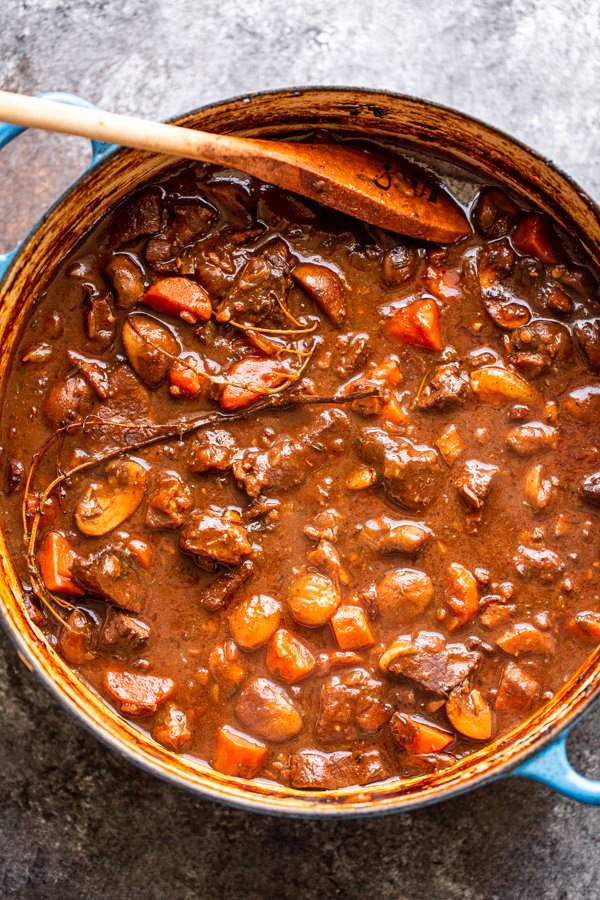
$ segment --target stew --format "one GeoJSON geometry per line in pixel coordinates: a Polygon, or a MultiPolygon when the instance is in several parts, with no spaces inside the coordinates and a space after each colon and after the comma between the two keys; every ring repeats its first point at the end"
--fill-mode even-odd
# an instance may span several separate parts
{"type": "MultiPolygon", "coordinates": [[[[234,172],[185,163],[139,189],[102,221],[40,291],[12,356],[2,408],[2,519],[30,618],[86,683],[167,749],[201,758],[226,775],[267,778],[299,789],[330,789],[438,770],[509,731],[554,696],[600,640],[599,522],[600,518],[600,296],[596,276],[578,248],[544,214],[464,169],[446,180],[469,216],[473,232],[453,246],[419,243],[371,227],[234,172]]],[[[422,158],[420,175],[445,183],[444,161],[422,158]]]]}

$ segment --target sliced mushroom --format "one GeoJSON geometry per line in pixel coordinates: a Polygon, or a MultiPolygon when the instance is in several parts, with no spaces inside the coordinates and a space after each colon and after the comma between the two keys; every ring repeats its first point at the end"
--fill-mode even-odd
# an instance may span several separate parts
{"type": "Polygon", "coordinates": [[[540,397],[536,390],[524,379],[512,371],[496,366],[487,366],[476,370],[471,373],[471,386],[475,394],[483,401],[494,403],[510,402],[512,403],[535,404],[540,402],[540,397]]]}
{"type": "Polygon", "coordinates": [[[179,356],[180,348],[176,339],[166,326],[149,316],[137,313],[128,317],[123,324],[121,336],[124,348],[130,364],[135,372],[149,387],[156,388],[165,380],[169,371],[173,358],[179,356]]]}
{"type": "Polygon", "coordinates": [[[115,460],[107,464],[105,471],[105,480],[91,484],[77,503],[75,514],[76,525],[82,533],[91,536],[98,536],[106,534],[118,526],[132,515],[141,503],[144,493],[145,470],[142,465],[132,460],[115,460]]]}
{"type": "Polygon", "coordinates": [[[478,689],[471,689],[466,682],[453,690],[446,702],[445,709],[448,719],[454,728],[461,734],[473,740],[487,740],[491,737],[493,728],[493,713],[478,689]]]}
{"type": "Polygon", "coordinates": [[[344,286],[339,275],[330,268],[312,263],[301,263],[292,270],[292,277],[315,301],[331,320],[334,324],[338,325],[347,317],[347,307],[344,286]]]}

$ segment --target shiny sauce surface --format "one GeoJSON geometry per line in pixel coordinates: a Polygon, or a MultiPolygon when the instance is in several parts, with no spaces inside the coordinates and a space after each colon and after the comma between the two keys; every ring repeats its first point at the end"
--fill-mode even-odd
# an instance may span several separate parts
{"type": "MultiPolygon", "coordinates": [[[[2,409],[2,520],[29,614],[80,676],[121,713],[170,750],[200,758],[227,774],[271,779],[301,789],[334,788],[438,770],[510,730],[553,697],[600,640],[599,526],[600,514],[600,299],[597,278],[577,248],[548,218],[501,190],[457,169],[445,186],[460,195],[472,232],[452,246],[412,241],[361,223],[234,172],[186,163],[136,191],[94,229],[37,296],[11,362],[2,409]]],[[[431,158],[428,177],[445,178],[442,164],[431,158]]]]}

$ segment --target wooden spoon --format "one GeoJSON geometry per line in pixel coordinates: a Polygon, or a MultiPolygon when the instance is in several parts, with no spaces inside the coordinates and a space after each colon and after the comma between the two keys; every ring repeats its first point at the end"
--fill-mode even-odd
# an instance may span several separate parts
{"type": "Polygon", "coordinates": [[[341,144],[324,144],[292,143],[213,134],[88,108],[77,107],[0,90],[0,119],[17,125],[76,135],[96,140],[173,156],[188,158],[237,169],[263,181],[294,192],[374,225],[415,238],[447,243],[454,243],[470,232],[470,226],[461,208],[451,196],[434,183],[401,166],[396,159],[380,158],[368,151],[341,144]]]}

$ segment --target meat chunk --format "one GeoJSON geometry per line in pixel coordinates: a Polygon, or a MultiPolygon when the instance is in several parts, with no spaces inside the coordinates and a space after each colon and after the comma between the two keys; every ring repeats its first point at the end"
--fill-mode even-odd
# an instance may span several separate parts
{"type": "Polygon", "coordinates": [[[358,452],[362,459],[376,468],[378,476],[383,479],[384,491],[388,497],[402,507],[414,511],[423,511],[437,498],[444,477],[438,455],[434,449],[425,445],[416,445],[405,438],[394,438],[384,431],[376,428],[365,428],[359,437],[358,452]]]}
{"type": "Polygon", "coordinates": [[[558,443],[559,435],[558,429],[540,422],[531,422],[514,427],[508,431],[506,439],[508,446],[516,453],[521,456],[530,456],[540,453],[547,452],[556,448],[558,443]]]}
{"type": "Polygon", "coordinates": [[[229,432],[221,429],[212,431],[201,431],[190,444],[187,460],[187,466],[190,471],[196,474],[204,473],[210,470],[225,471],[231,468],[237,449],[235,440],[229,432]]]}
{"type": "Polygon", "coordinates": [[[388,761],[379,748],[370,747],[326,753],[315,750],[303,750],[290,756],[290,785],[297,789],[308,789],[333,790],[354,785],[364,785],[383,780],[390,777],[392,770],[388,761]]]}
{"type": "Polygon", "coordinates": [[[495,709],[501,712],[520,712],[529,710],[532,706],[540,691],[540,683],[525,670],[513,662],[509,662],[504,668],[496,696],[495,709]]]}
{"type": "Polygon", "coordinates": [[[121,543],[115,543],[85,557],[75,557],[71,567],[71,574],[78,585],[90,594],[128,611],[138,614],[143,610],[143,593],[139,567],[131,550],[121,543]]]}
{"type": "Polygon", "coordinates": [[[292,260],[287,245],[279,238],[268,244],[248,260],[221,302],[215,314],[217,321],[224,322],[235,319],[258,324],[271,315],[279,319],[280,303],[285,303],[290,288],[292,260]]]}
{"type": "Polygon", "coordinates": [[[494,478],[498,471],[497,466],[481,462],[477,460],[468,460],[465,464],[464,469],[456,483],[457,489],[461,500],[471,509],[482,509],[490,492],[494,478]]]}
{"type": "Polygon", "coordinates": [[[580,494],[583,500],[594,506],[600,506],[600,471],[585,476],[582,482],[580,490],[580,494]]]}
{"type": "Polygon", "coordinates": [[[457,361],[439,365],[425,384],[420,394],[417,405],[421,410],[444,409],[463,404],[470,393],[470,382],[468,374],[463,371],[457,361]]]}
{"type": "Polygon", "coordinates": [[[447,644],[441,635],[428,632],[420,632],[413,638],[400,638],[381,656],[380,665],[383,670],[396,677],[407,679],[423,689],[437,696],[444,696],[465,680],[480,664],[481,654],[477,651],[468,651],[464,644],[447,644]]]}
{"type": "Polygon", "coordinates": [[[164,471],[152,474],[152,482],[148,494],[145,524],[152,529],[175,529],[180,527],[193,504],[192,492],[177,472],[164,471]]]}
{"type": "Polygon", "coordinates": [[[546,583],[554,582],[565,570],[565,566],[556,553],[548,548],[536,549],[520,545],[513,559],[513,563],[518,573],[524,578],[534,578],[546,583]]]}
{"type": "Polygon", "coordinates": [[[381,700],[382,683],[372,678],[367,671],[361,668],[355,668],[341,674],[332,676],[324,684],[321,689],[319,714],[316,724],[316,734],[319,739],[326,742],[336,742],[340,740],[355,740],[366,734],[376,734],[392,714],[392,708],[381,700]]]}
{"type": "Polygon", "coordinates": [[[214,611],[225,607],[233,597],[238,589],[246,582],[254,570],[254,564],[249,560],[245,560],[235,571],[222,573],[208,585],[204,586],[200,591],[199,602],[202,607],[209,611],[214,611]]]}
{"type": "Polygon", "coordinates": [[[116,318],[111,293],[107,291],[99,294],[95,294],[87,298],[85,306],[85,326],[87,337],[101,349],[105,349],[111,345],[116,335],[116,318]]]}
{"type": "Polygon", "coordinates": [[[171,678],[154,676],[115,670],[106,670],[104,677],[104,688],[111,697],[120,703],[122,714],[140,717],[148,717],[155,714],[160,704],[169,699],[175,691],[175,683],[171,678]]]}
{"type": "Polygon", "coordinates": [[[526,376],[535,377],[567,360],[572,354],[572,343],[568,329],[562,323],[537,320],[515,329],[505,340],[510,355],[508,361],[526,376]]]}
{"type": "Polygon", "coordinates": [[[146,249],[146,260],[153,270],[161,274],[165,274],[178,271],[177,260],[184,248],[206,234],[217,218],[217,212],[215,208],[199,200],[194,203],[187,204],[174,207],[170,222],[160,235],[147,242],[146,249]]]}
{"type": "Polygon", "coordinates": [[[348,333],[350,334],[341,335],[337,342],[340,352],[339,358],[335,367],[335,372],[340,378],[345,379],[353,375],[365,366],[368,359],[369,336],[364,333],[348,333]]]}
{"type": "Polygon", "coordinates": [[[593,372],[600,372],[600,318],[593,318],[595,319],[581,320],[575,323],[574,327],[574,331],[580,346],[583,351],[589,367],[593,372]]]}
{"type": "Polygon", "coordinates": [[[217,564],[232,566],[239,566],[252,551],[252,546],[249,540],[247,531],[237,510],[211,507],[206,510],[195,509],[185,521],[180,533],[179,544],[181,550],[211,564],[213,568],[217,564]]]}
{"type": "Polygon", "coordinates": [[[344,444],[344,439],[349,429],[349,419],[343,411],[336,408],[322,412],[318,417],[315,425],[300,433],[296,439],[282,438],[274,442],[266,451],[250,448],[244,451],[234,462],[233,471],[238,484],[250,497],[255,498],[262,492],[270,490],[284,491],[303,483],[309,471],[314,472],[318,465],[325,461],[329,453],[342,451],[344,444]]]}
{"type": "Polygon", "coordinates": [[[121,650],[138,649],[146,644],[150,636],[150,628],[142,622],[117,609],[109,608],[105,621],[100,634],[100,641],[104,646],[121,650]]]}
{"type": "Polygon", "coordinates": [[[143,235],[154,234],[160,230],[162,219],[162,203],[159,194],[155,191],[148,191],[121,205],[114,214],[109,239],[112,246],[119,246],[129,242],[143,235]]]}
{"type": "Polygon", "coordinates": [[[98,416],[106,421],[127,422],[144,424],[150,410],[150,395],[146,388],[131,370],[127,363],[118,363],[109,373],[108,382],[107,399],[98,409],[98,416]]]}
{"type": "Polygon", "coordinates": [[[118,253],[111,256],[106,266],[106,272],[113,286],[117,299],[117,306],[122,309],[130,308],[140,301],[145,289],[145,282],[144,273],[137,261],[132,255],[125,253],[118,253]]]}

